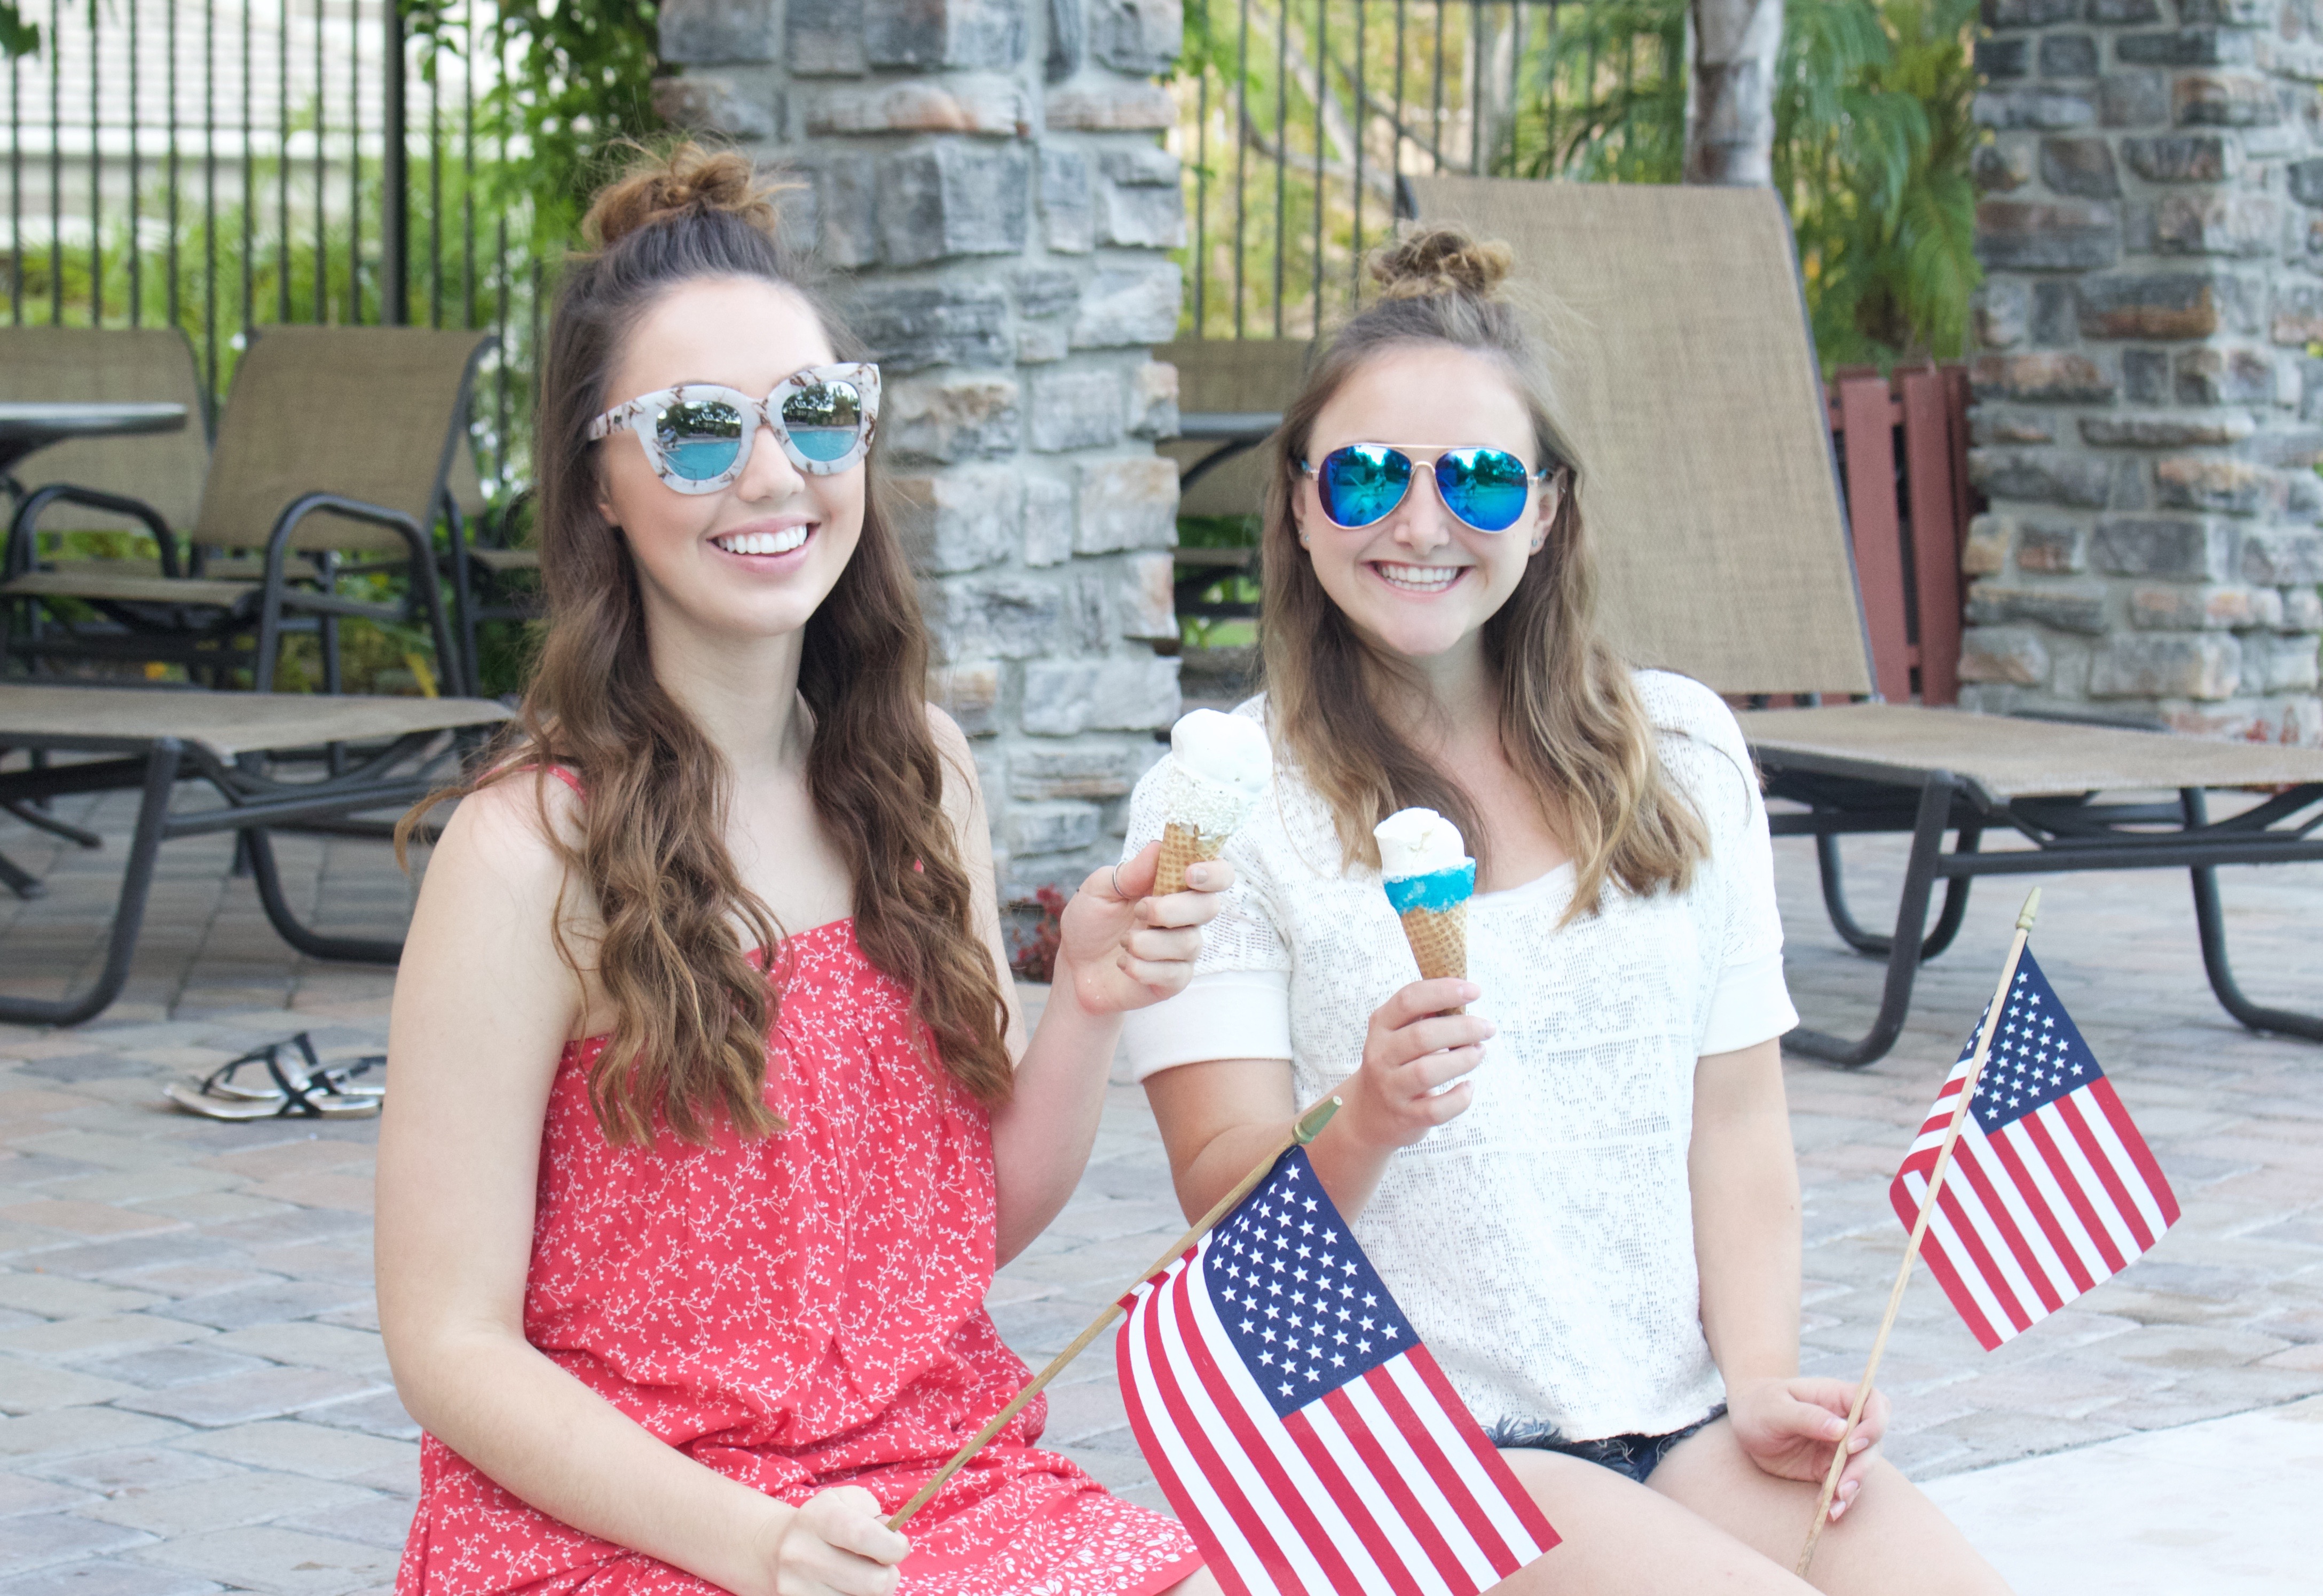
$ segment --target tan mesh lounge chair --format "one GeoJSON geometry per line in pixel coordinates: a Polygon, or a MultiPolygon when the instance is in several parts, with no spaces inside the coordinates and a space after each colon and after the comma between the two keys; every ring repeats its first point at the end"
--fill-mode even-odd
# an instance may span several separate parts
{"type": "MultiPolygon", "coordinates": [[[[398,813],[436,785],[448,758],[510,714],[503,706],[488,701],[169,691],[0,682],[0,756],[17,750],[87,758],[0,770],[0,803],[14,807],[78,793],[139,788],[142,793],[101,973],[87,991],[58,1001],[0,996],[0,1023],[72,1025],[100,1013],[121,992],[140,930],[160,844],[171,839],[234,830],[243,835],[263,909],[283,940],[312,958],[392,964],[400,955],[402,942],[322,935],[297,920],[284,894],[266,829],[331,822],[344,830],[354,815],[398,813]],[[284,780],[266,771],[267,757],[327,743],[363,745],[367,750],[335,773],[308,780],[284,780]],[[224,802],[179,803],[179,784],[191,777],[224,802]]],[[[22,871],[0,858],[0,877],[24,895],[37,895],[38,886],[22,871]]]]}
{"type": "MultiPolygon", "coordinates": [[[[1587,185],[1441,178],[1412,181],[1419,216],[1456,222],[1515,247],[1519,282],[1544,290],[1565,413],[1587,472],[1585,500],[1617,639],[1636,662],[1683,671],[1731,695],[1798,693],[1868,700],[1876,689],[1789,228],[1768,190],[1587,185]]],[[[1917,962],[1942,951],[1958,928],[1975,876],[2126,867],[2188,867],[2208,977],[2227,1011],[2249,1027],[2323,1041],[2323,1018],[2253,1004],[2238,988],[2227,960],[2216,867],[2323,858],[2323,752],[1868,702],[1746,712],[1740,718],[1772,795],[1806,806],[1772,817],[1776,834],[1816,837],[1827,910],[1850,945],[1888,961],[1881,1009],[1868,1034],[1851,1041],[1802,1027],[1784,1039],[1793,1050],[1853,1067],[1878,1059],[1893,1045],[1907,1013],[1917,962]],[[1876,831],[1913,837],[1894,936],[1875,937],[1856,925],[1846,905],[1835,838],[1876,831]],[[2281,789],[2231,820],[2207,820],[2208,790],[2281,789]],[[2006,829],[2031,841],[2029,850],[1979,852],[1981,833],[2006,829]],[[1938,924],[1924,936],[1934,882],[1947,884],[1938,924]]]]}
{"type": "MultiPolygon", "coordinates": [[[[1309,344],[1302,340],[1189,339],[1158,347],[1153,358],[1177,368],[1181,436],[1161,447],[1180,466],[1180,517],[1244,517],[1262,512],[1267,467],[1258,451],[1301,387],[1309,344]]],[[[1174,601],[1177,614],[1217,619],[1255,615],[1253,603],[1203,601],[1202,594],[1227,574],[1254,570],[1255,548],[1180,546],[1175,556],[1174,601]]]]}
{"type": "Polygon", "coordinates": [[[326,688],[337,688],[336,627],[343,619],[408,622],[424,618],[436,647],[438,676],[455,685],[467,679],[436,582],[411,574],[435,572],[432,532],[465,422],[468,390],[475,365],[495,342],[490,333],[401,328],[266,327],[243,356],[223,415],[198,509],[184,536],[196,553],[187,577],[77,568],[38,570],[32,529],[53,503],[118,505],[119,496],[60,482],[31,492],[13,520],[0,599],[76,599],[95,606],[115,624],[109,632],[11,638],[15,653],[173,659],[209,668],[248,663],[258,692],[271,689],[287,618],[313,617],[323,634],[326,688]],[[337,579],[385,569],[407,573],[401,602],[381,603],[339,593],[337,579]],[[255,649],[235,649],[231,639],[255,632],[255,649]]]}
{"type": "MultiPolygon", "coordinates": [[[[175,402],[186,406],[188,424],[177,432],[71,440],[41,450],[23,461],[16,474],[32,486],[50,482],[87,483],[153,511],[171,531],[181,532],[195,522],[209,458],[207,410],[191,347],[183,332],[174,328],[107,329],[41,326],[0,326],[0,401],[175,402]]],[[[83,505],[90,513],[58,515],[52,523],[75,529],[150,529],[150,522],[138,509],[111,510],[83,505]]],[[[176,547],[164,539],[158,570],[174,573],[176,547]]]]}

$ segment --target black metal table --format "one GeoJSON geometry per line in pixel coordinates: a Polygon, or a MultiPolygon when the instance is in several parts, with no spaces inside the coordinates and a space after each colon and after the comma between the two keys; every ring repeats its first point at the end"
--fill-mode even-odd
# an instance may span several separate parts
{"type": "Polygon", "coordinates": [[[0,401],[0,477],[12,479],[14,464],[39,449],[76,437],[96,436],[130,436],[182,431],[188,421],[188,408],[180,403],[142,402],[0,401]]]}
{"type": "Polygon", "coordinates": [[[1179,437],[1189,442],[1217,442],[1220,446],[1189,464],[1180,473],[1181,490],[1228,460],[1262,444],[1282,423],[1281,412],[1192,412],[1180,415],[1179,437]]]}

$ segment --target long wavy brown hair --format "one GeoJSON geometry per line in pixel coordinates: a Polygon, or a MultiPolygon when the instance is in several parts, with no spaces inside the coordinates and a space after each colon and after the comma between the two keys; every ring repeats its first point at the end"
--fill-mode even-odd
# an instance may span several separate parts
{"type": "Polygon", "coordinates": [[[1403,735],[1382,702],[1414,681],[1407,665],[1367,644],[1328,597],[1299,548],[1290,502],[1317,416],[1356,370],[1389,349],[1438,344],[1482,354],[1500,366],[1530,416],[1540,463],[1562,463],[1564,491],[1547,537],[1508,601],[1483,626],[1481,641],[1499,689],[1498,722],[1503,754],[1536,793],[1543,817],[1573,855],[1577,876],[1565,919],[1594,912],[1609,878],[1631,894],[1685,885],[1709,847],[1701,820],[1661,771],[1651,727],[1624,664],[1600,634],[1595,620],[1596,580],[1581,509],[1582,474],[1575,453],[1554,421],[1544,362],[1518,310],[1499,293],[1512,258],[1507,248],[1441,225],[1419,231],[1379,252],[1370,265],[1382,297],[1345,324],[1319,353],[1276,436],[1262,539],[1262,669],[1273,728],[1329,806],[1347,863],[1379,864],[1373,825],[1401,807],[1428,806],[1455,821],[1481,862],[1489,846],[1467,792],[1403,735]]]}
{"type": "MultiPolygon", "coordinates": [[[[592,970],[618,1016],[588,1083],[601,1130],[614,1142],[648,1143],[661,1128],[699,1144],[722,1122],[747,1136],[781,1129],[764,1088],[783,964],[780,927],[740,879],[723,841],[731,777],[724,759],[652,672],[638,577],[622,533],[600,513],[599,457],[584,428],[619,397],[604,391],[629,330],[652,302],[688,280],[741,277],[776,282],[813,307],[842,361],[862,355],[780,240],[774,191],[742,155],[686,144],[640,162],[597,195],[583,225],[592,250],[565,265],[548,332],[537,426],[537,534],[547,625],[536,671],[517,719],[476,767],[482,774],[422,803],[404,829],[432,803],[528,769],[569,769],[583,789],[577,845],[540,817],[573,882],[584,884],[601,918],[592,970]]],[[[813,729],[806,778],[816,813],[851,871],[855,938],[872,963],[904,987],[945,1075],[986,1105],[1005,1098],[1012,1080],[1002,996],[988,950],[972,922],[970,882],[942,803],[945,775],[924,702],[929,646],[907,561],[883,509],[874,446],[860,541],[835,586],[806,624],[798,687],[813,729]]],[[[560,956],[579,974],[560,891],[556,934],[560,956]]]]}

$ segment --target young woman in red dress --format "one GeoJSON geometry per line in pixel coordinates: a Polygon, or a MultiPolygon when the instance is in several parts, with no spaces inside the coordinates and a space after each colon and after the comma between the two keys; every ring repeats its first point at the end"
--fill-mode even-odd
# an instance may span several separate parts
{"type": "Polygon", "coordinates": [[[1037,1440],[1037,1401],[898,1535],[883,1523],[1028,1378],[982,1307],[994,1270],[1036,1237],[1070,1194],[1091,1145],[1121,1014],[1181,988],[1230,867],[1201,866],[1192,892],[1151,898],[1155,849],[1090,878],[1065,912],[1055,984],[1037,1035],[1024,1040],[1002,951],[985,816],[964,738],[923,696],[928,649],[905,558],[869,480],[878,378],[793,271],[747,161],[686,147],[605,189],[588,221],[598,251],[568,268],[547,340],[536,455],[548,633],[521,718],[484,777],[465,790],[427,871],[396,989],[378,1181],[380,1319],[403,1402],[423,1426],[422,1493],[399,1579],[399,1596],[572,1591],[753,1596],[1115,1596],[1217,1591],[1177,1524],[1116,1500],[1037,1440]]]}

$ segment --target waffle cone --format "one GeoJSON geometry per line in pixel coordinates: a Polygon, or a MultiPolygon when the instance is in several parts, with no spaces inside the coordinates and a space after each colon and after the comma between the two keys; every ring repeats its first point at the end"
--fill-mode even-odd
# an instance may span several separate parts
{"type": "Polygon", "coordinates": [[[1154,892],[1158,896],[1187,890],[1186,870],[1190,864],[1220,858],[1228,838],[1225,836],[1208,836],[1177,821],[1168,822],[1162,839],[1154,892]]]}
{"type": "MultiPolygon", "coordinates": [[[[1402,912],[1400,917],[1423,979],[1465,977],[1467,972],[1466,924],[1467,905],[1464,901],[1446,911],[1434,911],[1417,907],[1402,912]]],[[[1463,1014],[1464,1008],[1446,1012],[1463,1014]]]]}

